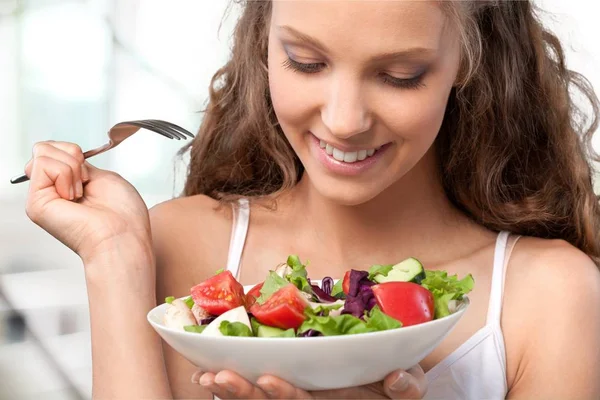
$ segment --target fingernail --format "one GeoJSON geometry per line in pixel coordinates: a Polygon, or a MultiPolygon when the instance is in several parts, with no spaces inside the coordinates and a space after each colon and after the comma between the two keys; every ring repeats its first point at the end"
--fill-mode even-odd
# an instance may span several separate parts
{"type": "Polygon", "coordinates": [[[74,191],[73,187],[70,187],[69,192],[69,199],[72,200],[74,199],[74,191]]]}
{"type": "Polygon", "coordinates": [[[81,180],[76,183],[76,195],[78,198],[82,196],[83,194],[83,188],[81,180]]]}
{"type": "Polygon", "coordinates": [[[200,385],[205,386],[209,386],[212,384],[212,380],[209,376],[203,375],[200,379],[199,381],[200,385]]]}
{"type": "Polygon", "coordinates": [[[201,377],[203,373],[200,371],[198,371],[194,373],[191,378],[191,382],[195,384],[199,384],[200,377],[201,377]]]}
{"type": "Polygon", "coordinates": [[[86,182],[89,180],[89,174],[86,166],[84,165],[86,164],[82,164],[81,167],[81,171],[82,179],[85,183],[86,182]]]}
{"type": "Polygon", "coordinates": [[[400,392],[406,390],[409,384],[409,378],[407,374],[402,372],[398,374],[398,376],[395,381],[394,381],[390,384],[390,388],[391,390],[400,392]]]}

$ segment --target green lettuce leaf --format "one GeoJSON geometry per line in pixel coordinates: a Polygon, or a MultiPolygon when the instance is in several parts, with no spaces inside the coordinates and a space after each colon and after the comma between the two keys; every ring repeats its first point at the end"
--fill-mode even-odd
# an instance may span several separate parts
{"type": "Polygon", "coordinates": [[[289,283],[286,279],[282,278],[273,271],[270,271],[260,291],[260,295],[255,302],[262,305],[266,302],[268,298],[278,290],[288,285],[289,283]]]}
{"type": "Polygon", "coordinates": [[[184,330],[188,332],[198,333],[202,333],[203,331],[208,325],[191,325],[187,326],[184,326],[184,330]]]}
{"type": "Polygon", "coordinates": [[[343,279],[339,279],[334,285],[331,292],[331,296],[338,299],[345,299],[346,297],[345,292],[344,294],[342,286],[343,284],[343,279]]]}
{"type": "Polygon", "coordinates": [[[321,316],[313,315],[303,322],[303,323],[298,330],[299,334],[305,332],[311,329],[321,332],[324,336],[331,336],[353,334],[364,333],[374,331],[374,329],[367,327],[365,322],[349,314],[343,314],[341,315],[332,317],[330,316],[321,316]]]}
{"type": "Polygon", "coordinates": [[[382,312],[378,306],[376,306],[371,309],[370,314],[365,317],[366,324],[368,328],[373,328],[378,331],[400,328],[402,325],[402,323],[394,318],[393,318],[382,312]]]}
{"type": "Polygon", "coordinates": [[[384,275],[382,276],[387,276],[389,272],[393,269],[393,265],[374,265],[369,268],[368,273],[368,279],[372,281],[375,276],[379,274],[384,275]]]}
{"type": "Polygon", "coordinates": [[[403,325],[400,322],[384,314],[378,307],[374,307],[366,317],[364,321],[350,314],[345,314],[334,316],[318,316],[311,310],[304,311],[308,318],[303,323],[298,330],[299,334],[305,332],[311,329],[321,332],[324,336],[346,335],[372,332],[399,328],[403,325]]]}
{"type": "Polygon", "coordinates": [[[174,296],[170,296],[165,298],[165,303],[170,304],[172,304],[173,300],[175,300],[175,297],[174,296]]]}
{"type": "Polygon", "coordinates": [[[323,303],[315,307],[313,307],[307,308],[306,312],[309,313],[316,315],[323,313],[323,315],[328,316],[331,311],[339,309],[343,307],[345,305],[342,303],[333,303],[329,304],[323,303]]]}
{"type": "Polygon", "coordinates": [[[435,271],[425,270],[426,277],[422,280],[421,285],[430,291],[434,298],[435,318],[441,318],[450,315],[448,304],[450,300],[461,300],[463,296],[471,291],[474,286],[474,280],[471,274],[469,274],[459,281],[457,275],[448,276],[447,272],[443,271],[435,271]]]}
{"type": "Polygon", "coordinates": [[[300,290],[307,293],[312,294],[312,289],[310,284],[308,281],[308,276],[305,265],[303,265],[300,259],[297,255],[290,255],[287,260],[287,265],[293,270],[285,276],[285,279],[296,286],[300,290]]]}
{"type": "Polygon", "coordinates": [[[225,271],[224,267],[223,269],[222,267],[220,270],[219,268],[216,272],[215,270],[215,275],[217,275],[225,271]]]}
{"type": "Polygon", "coordinates": [[[254,336],[252,330],[246,325],[240,322],[236,322],[222,321],[219,327],[220,332],[225,336],[235,336],[252,337],[254,336]]]}

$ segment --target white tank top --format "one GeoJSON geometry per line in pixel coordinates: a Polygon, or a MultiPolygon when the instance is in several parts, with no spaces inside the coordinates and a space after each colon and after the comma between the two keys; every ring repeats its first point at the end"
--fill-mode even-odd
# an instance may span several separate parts
{"type": "MultiPolygon", "coordinates": [[[[486,324],[453,352],[427,372],[428,388],[425,399],[464,400],[489,400],[504,399],[508,390],[506,375],[506,355],[503,335],[500,323],[503,299],[503,293],[506,265],[518,236],[510,236],[508,232],[500,232],[496,240],[491,287],[486,324]]],[[[237,278],[240,270],[241,260],[249,225],[250,209],[247,199],[241,199],[235,207],[227,265],[227,269],[237,278]]]]}

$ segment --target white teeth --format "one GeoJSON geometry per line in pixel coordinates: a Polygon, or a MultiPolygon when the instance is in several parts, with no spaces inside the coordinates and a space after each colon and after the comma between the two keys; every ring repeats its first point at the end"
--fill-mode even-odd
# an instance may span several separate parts
{"type": "Polygon", "coordinates": [[[336,148],[333,148],[333,158],[339,161],[344,161],[344,152],[336,148]]]}
{"type": "Polygon", "coordinates": [[[358,157],[358,152],[345,152],[343,158],[344,162],[351,163],[356,162],[358,157]]]}
{"type": "Polygon", "coordinates": [[[322,140],[319,140],[319,146],[324,149],[327,154],[331,156],[335,159],[339,161],[349,163],[353,163],[358,161],[362,161],[371,156],[382,146],[376,148],[365,150],[361,150],[350,152],[345,152],[336,148],[322,140]]]}

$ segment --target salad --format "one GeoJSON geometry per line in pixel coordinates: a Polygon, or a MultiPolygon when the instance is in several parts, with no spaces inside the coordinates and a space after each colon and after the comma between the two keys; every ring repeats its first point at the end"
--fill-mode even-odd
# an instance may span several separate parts
{"type": "Polygon", "coordinates": [[[457,310],[463,302],[464,296],[473,289],[474,281],[470,273],[462,279],[439,270],[425,270],[417,258],[409,258],[395,265],[373,265],[367,270],[348,270],[344,277],[336,282],[330,277],[323,278],[320,286],[310,281],[306,268],[297,255],[290,255],[286,262],[271,270],[264,281],[256,285],[245,295],[243,287],[229,271],[219,270],[214,276],[191,288],[191,295],[181,299],[166,297],[167,308],[164,317],[165,325],[172,328],[213,336],[279,337],[307,337],[358,334],[399,328],[423,323],[449,315],[457,310]]]}

